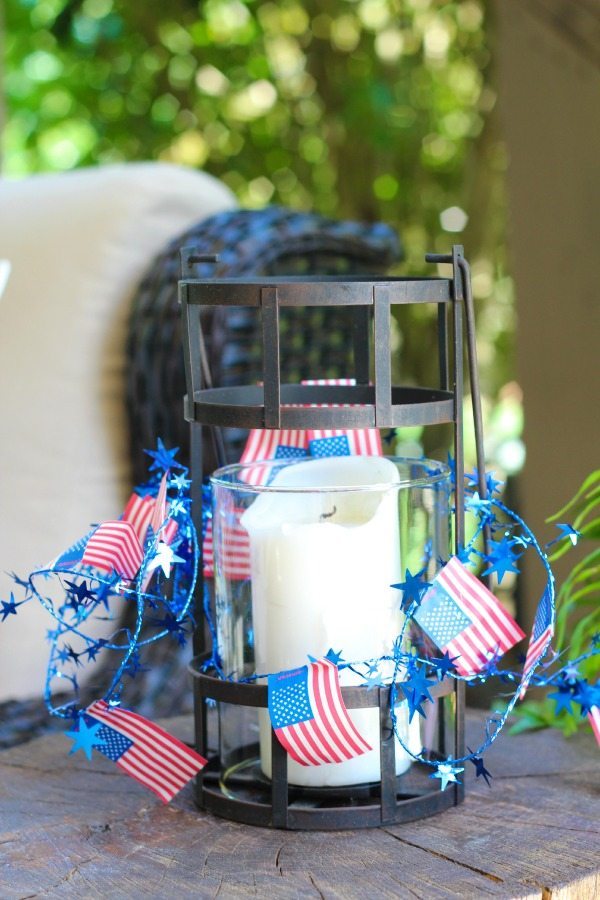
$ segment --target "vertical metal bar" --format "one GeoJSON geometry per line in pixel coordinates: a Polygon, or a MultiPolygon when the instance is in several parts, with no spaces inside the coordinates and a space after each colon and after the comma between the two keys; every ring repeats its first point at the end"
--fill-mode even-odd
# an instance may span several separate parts
{"type": "Polygon", "coordinates": [[[454,420],[454,452],[456,481],[455,490],[455,552],[458,553],[464,546],[464,451],[463,426],[463,401],[464,389],[463,356],[462,309],[462,288],[461,273],[457,264],[456,255],[458,249],[463,249],[455,246],[453,250],[453,280],[452,284],[453,300],[453,370],[454,420]]]}
{"type": "Polygon", "coordinates": [[[367,306],[357,306],[351,308],[353,319],[353,347],[354,371],[357,384],[361,384],[368,385],[370,378],[370,344],[371,336],[370,332],[371,316],[371,309],[367,306]]]}
{"type": "Polygon", "coordinates": [[[446,303],[438,303],[438,345],[439,369],[440,389],[447,391],[449,384],[448,338],[447,307],[446,303]]]}
{"type": "Polygon", "coordinates": [[[264,428],[280,428],[280,353],[279,330],[279,315],[277,289],[273,287],[261,289],[262,329],[264,412],[264,428]]]}
{"type": "Polygon", "coordinates": [[[395,740],[389,705],[391,701],[390,690],[379,688],[380,750],[381,820],[382,824],[393,822],[396,816],[397,806],[395,752],[395,740]]]}
{"type": "MultiPolygon", "coordinates": [[[[487,485],[485,471],[485,458],[483,432],[483,424],[476,341],[475,318],[469,265],[463,254],[461,246],[456,255],[458,265],[461,271],[463,284],[467,343],[467,352],[475,438],[479,496],[483,499],[487,497],[487,485]]],[[[489,526],[484,528],[484,552],[489,553],[490,540],[491,536],[489,526]]]]}
{"type": "MultiPolygon", "coordinates": [[[[194,714],[195,736],[195,750],[207,759],[208,748],[207,743],[207,708],[205,699],[200,682],[197,678],[194,678],[194,714]]],[[[196,776],[195,783],[195,801],[199,807],[204,807],[203,784],[203,770],[199,771],[196,776]]]]}
{"type": "MultiPolygon", "coordinates": [[[[458,262],[464,249],[459,245],[455,245],[452,252],[453,272],[454,342],[454,400],[455,404],[454,423],[454,447],[456,482],[455,489],[455,524],[456,532],[455,549],[457,553],[464,547],[465,536],[464,517],[464,453],[463,420],[464,377],[463,368],[463,332],[462,303],[464,295],[461,270],[458,262]]],[[[454,731],[454,758],[459,758],[464,755],[464,717],[465,689],[464,682],[455,678],[454,689],[455,708],[454,731]]],[[[454,804],[460,803],[464,793],[463,783],[454,785],[454,804]]]]}
{"type": "MultiPolygon", "coordinates": [[[[465,696],[465,682],[455,679],[454,692],[456,706],[455,711],[454,734],[454,758],[459,759],[463,757],[465,753],[465,728],[464,721],[465,705],[466,701],[465,696]]],[[[454,797],[455,805],[458,805],[464,797],[464,777],[460,782],[454,785],[454,797]]]]}
{"type": "Polygon", "coordinates": [[[287,764],[287,753],[276,737],[275,731],[271,728],[271,740],[272,774],[271,783],[272,796],[271,800],[272,810],[272,823],[274,827],[284,828],[288,826],[288,787],[287,764]]]}
{"type": "Polygon", "coordinates": [[[204,598],[203,560],[202,556],[203,550],[202,543],[202,511],[203,457],[202,426],[196,422],[190,422],[191,484],[190,492],[192,521],[197,535],[199,550],[198,577],[195,588],[194,599],[194,616],[196,625],[193,636],[193,649],[194,655],[202,654],[208,649],[205,634],[204,598]]]}
{"type": "Polygon", "coordinates": [[[202,369],[200,350],[201,335],[200,330],[200,307],[188,302],[187,284],[179,283],[179,301],[182,311],[182,324],[184,351],[184,361],[186,384],[186,388],[190,404],[193,403],[195,392],[199,390],[201,386],[200,381],[202,369]]]}
{"type": "Polygon", "coordinates": [[[390,328],[390,303],[387,291],[379,290],[375,285],[374,289],[374,340],[375,362],[375,427],[388,427],[392,426],[391,415],[391,390],[392,386],[391,371],[390,328]]]}

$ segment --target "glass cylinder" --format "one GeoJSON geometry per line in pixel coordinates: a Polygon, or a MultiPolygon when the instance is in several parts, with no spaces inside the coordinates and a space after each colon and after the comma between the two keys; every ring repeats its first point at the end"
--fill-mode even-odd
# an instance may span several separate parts
{"type": "MultiPolygon", "coordinates": [[[[213,474],[213,539],[217,649],[224,676],[236,680],[273,673],[305,665],[309,655],[317,659],[332,650],[354,666],[340,669],[341,685],[361,685],[369,665],[382,683],[390,683],[395,665],[388,658],[403,627],[402,591],[391,586],[404,581],[407,570],[430,582],[451,552],[450,475],[448,468],[437,461],[376,457],[350,456],[321,459],[280,460],[224,467],[213,474]]],[[[379,711],[375,708],[350,710],[354,725],[374,749],[352,760],[306,768],[288,758],[288,783],[311,788],[357,785],[380,781],[379,711]]],[[[235,708],[229,705],[222,721],[221,763],[225,770],[233,760],[238,769],[245,750],[236,744],[235,708]]],[[[271,776],[271,732],[267,709],[261,709],[255,721],[262,777],[271,776]]],[[[409,750],[418,754],[423,744],[418,714],[409,725],[407,703],[401,702],[396,711],[398,729],[409,750]]],[[[395,741],[396,775],[409,769],[411,756],[395,741]]],[[[402,648],[410,649],[411,631],[406,628],[402,648]]]]}

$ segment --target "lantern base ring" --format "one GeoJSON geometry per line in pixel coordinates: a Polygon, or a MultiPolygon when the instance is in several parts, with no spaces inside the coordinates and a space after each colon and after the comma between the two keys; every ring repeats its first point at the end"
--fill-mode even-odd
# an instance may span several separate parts
{"type": "MultiPolygon", "coordinates": [[[[287,753],[272,734],[273,776],[270,780],[261,771],[258,745],[250,742],[239,747],[223,767],[220,756],[207,750],[207,699],[226,704],[267,709],[267,685],[227,681],[201,670],[209,656],[194,658],[189,667],[194,679],[196,719],[196,748],[210,761],[195,779],[195,802],[199,808],[228,819],[251,825],[299,830],[331,830],[376,827],[424,818],[461,803],[464,797],[463,784],[451,784],[442,792],[437,780],[430,780],[431,767],[415,761],[404,775],[395,776],[394,741],[390,738],[389,688],[368,691],[362,687],[344,687],[342,691],[347,708],[379,707],[381,726],[381,781],[343,787],[300,787],[287,783],[287,753]]],[[[448,700],[454,707],[455,693],[462,690],[462,683],[449,680],[436,686],[436,702],[442,728],[448,700]]],[[[454,721],[452,731],[462,731],[459,722],[454,721]]]]}

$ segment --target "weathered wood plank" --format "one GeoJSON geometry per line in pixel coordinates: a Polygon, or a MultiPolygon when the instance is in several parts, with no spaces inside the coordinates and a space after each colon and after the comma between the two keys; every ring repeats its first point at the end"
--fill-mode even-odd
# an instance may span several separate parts
{"type": "MultiPolygon", "coordinates": [[[[176,893],[179,898],[325,898],[331,900],[418,898],[425,900],[496,897],[582,900],[598,896],[600,796],[598,756],[592,737],[585,734],[566,744],[559,735],[543,733],[503,739],[485,758],[494,778],[492,791],[468,775],[467,802],[461,807],[421,822],[375,830],[325,833],[276,831],[243,826],[196,812],[189,787],[165,807],[98,754],[90,763],[81,756],[67,757],[65,737],[54,734],[0,754],[0,897],[10,900],[38,897],[116,898],[163,898],[176,893]]],[[[185,738],[189,721],[173,720],[168,727],[185,738]]]]}

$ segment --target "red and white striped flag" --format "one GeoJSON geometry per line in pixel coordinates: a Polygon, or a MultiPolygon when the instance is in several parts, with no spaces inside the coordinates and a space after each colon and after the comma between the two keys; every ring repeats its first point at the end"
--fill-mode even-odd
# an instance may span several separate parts
{"type": "Polygon", "coordinates": [[[304,766],[316,766],[325,763],[335,763],[354,758],[373,749],[355,728],[344,703],[340,690],[338,667],[330,660],[324,657],[303,667],[268,676],[268,705],[271,722],[277,738],[293,760],[304,766]]]}
{"type": "Polygon", "coordinates": [[[249,466],[242,476],[244,481],[254,485],[265,484],[271,474],[271,467],[251,466],[255,461],[268,460],[302,458],[307,456],[307,447],[306,432],[301,430],[253,429],[249,435],[244,450],[240,459],[240,463],[249,466]]]}
{"type": "Polygon", "coordinates": [[[87,709],[83,717],[94,723],[100,723],[102,727],[98,730],[93,747],[115,762],[122,770],[154,792],[163,802],[167,802],[206,765],[207,760],[185,744],[147,719],[131,711],[117,707],[112,708],[103,700],[93,702],[87,709]]]}
{"type": "MultiPolygon", "coordinates": [[[[233,522],[222,527],[221,539],[222,543],[220,558],[222,562],[224,576],[231,580],[240,581],[250,578],[250,545],[248,532],[241,524],[240,519],[244,511],[243,509],[236,509],[233,513],[233,522]]],[[[203,544],[203,573],[205,577],[214,577],[213,520],[209,519],[207,525],[206,533],[203,544]]]]}
{"type": "Polygon", "coordinates": [[[114,571],[126,579],[131,580],[135,578],[140,567],[143,557],[143,549],[132,523],[124,520],[104,522],[93,532],[87,543],[81,561],[81,565],[89,565],[102,571],[110,572],[114,571]]]}
{"type": "Polygon", "coordinates": [[[155,505],[155,498],[149,495],[141,496],[134,492],[129,499],[122,515],[122,519],[126,521],[131,522],[142,545],[145,540],[148,527],[151,521],[155,505]]]}
{"type": "Polygon", "coordinates": [[[154,502],[152,516],[149,523],[155,535],[158,535],[160,529],[165,521],[167,514],[167,505],[166,501],[167,489],[167,478],[168,472],[165,472],[161,480],[158,492],[154,502]]]}
{"type": "Polygon", "coordinates": [[[554,614],[549,591],[547,586],[538,605],[521,678],[521,690],[519,696],[522,700],[527,690],[528,676],[533,667],[546,651],[554,634],[554,614]]]}
{"type": "Polygon", "coordinates": [[[597,706],[592,706],[588,713],[588,718],[593,730],[597,742],[600,746],[600,708],[597,706]]]}
{"type": "Polygon", "coordinates": [[[452,557],[435,578],[412,617],[439,649],[457,658],[454,666],[461,675],[468,676],[481,672],[492,658],[502,655],[526,635],[493,595],[456,557],[452,557]]]}

